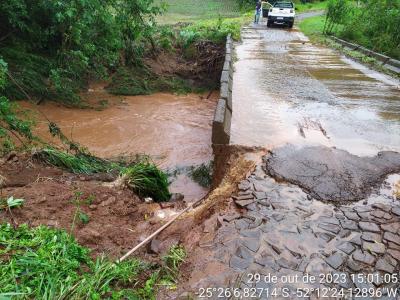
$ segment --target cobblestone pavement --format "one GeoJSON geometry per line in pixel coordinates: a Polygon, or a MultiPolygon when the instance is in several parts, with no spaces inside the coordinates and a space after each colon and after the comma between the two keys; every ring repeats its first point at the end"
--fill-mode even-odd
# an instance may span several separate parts
{"type": "MultiPolygon", "coordinates": [[[[371,288],[384,294],[378,299],[399,299],[387,294],[399,287],[395,279],[383,274],[399,273],[400,264],[400,205],[393,195],[393,182],[400,179],[400,175],[392,175],[385,181],[380,190],[363,201],[350,205],[337,206],[313,199],[296,186],[277,182],[264,171],[265,165],[260,165],[248,178],[239,184],[239,192],[233,199],[237,206],[243,209],[241,213],[221,216],[208,222],[217,222],[219,227],[213,235],[213,243],[200,245],[214,250],[214,258],[224,265],[229,265],[230,271],[213,277],[211,273],[209,279],[200,284],[204,287],[237,287],[243,291],[250,287],[272,291],[276,288],[278,294],[272,299],[297,299],[294,295],[290,296],[278,295],[285,289],[295,294],[301,288],[305,293],[313,288],[333,288],[351,290],[371,288]],[[261,278],[273,275],[277,276],[279,282],[272,284],[264,280],[256,283],[250,274],[261,274],[261,278]],[[314,284],[304,282],[304,274],[314,275],[318,278],[314,284]],[[373,274],[366,280],[358,274],[373,274]],[[291,277],[294,282],[286,283],[291,277]],[[329,277],[335,282],[329,284],[329,277]]],[[[315,292],[304,298],[309,299],[325,298],[315,292]]],[[[206,223],[205,231],[210,232],[209,228],[217,228],[206,223]]],[[[269,298],[264,294],[259,298],[264,299],[269,298]]],[[[365,297],[361,299],[374,299],[365,297]]]]}

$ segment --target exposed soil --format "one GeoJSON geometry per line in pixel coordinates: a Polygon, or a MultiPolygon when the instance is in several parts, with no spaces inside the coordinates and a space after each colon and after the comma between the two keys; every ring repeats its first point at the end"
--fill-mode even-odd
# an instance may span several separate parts
{"type": "MultiPolygon", "coordinates": [[[[171,214],[175,213],[174,206],[179,210],[185,205],[181,202],[168,204],[168,208],[162,209],[163,203],[146,204],[129,190],[115,187],[105,182],[114,179],[108,175],[75,175],[50,167],[41,164],[32,160],[29,155],[13,155],[8,161],[0,161],[0,175],[6,178],[5,187],[2,192],[3,197],[13,196],[25,200],[23,208],[12,209],[13,221],[8,212],[0,211],[0,222],[14,222],[18,224],[27,223],[32,226],[45,225],[65,229],[70,233],[77,207],[73,202],[77,199],[81,200],[80,210],[89,216],[89,222],[85,225],[77,218],[72,232],[79,242],[93,250],[93,255],[104,253],[116,258],[123,254],[132,248],[160,226],[165,218],[169,218],[171,214]],[[82,194],[76,198],[77,193],[82,194]]],[[[147,250],[143,248],[140,253],[144,254],[147,250]]]]}

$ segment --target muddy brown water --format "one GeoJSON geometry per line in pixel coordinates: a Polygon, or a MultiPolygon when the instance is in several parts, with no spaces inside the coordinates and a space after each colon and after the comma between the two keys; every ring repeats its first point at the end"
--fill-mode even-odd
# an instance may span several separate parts
{"type": "Polygon", "coordinates": [[[386,150],[400,151],[400,82],[387,77],[346,58],[335,51],[327,48],[311,44],[306,36],[297,30],[289,30],[282,28],[267,29],[265,25],[261,25],[256,30],[248,28],[243,30],[242,38],[244,42],[236,47],[237,60],[235,67],[233,93],[233,111],[231,143],[252,146],[266,146],[270,149],[287,143],[298,144],[334,146],[354,154],[373,156],[379,151],[386,150]]]}
{"type": "MultiPolygon", "coordinates": [[[[209,99],[197,94],[179,95],[161,93],[145,96],[139,96],[119,97],[110,95],[100,87],[95,87],[83,96],[91,103],[96,105],[101,101],[107,101],[108,106],[101,110],[68,108],[53,103],[49,103],[36,107],[28,103],[23,103],[23,107],[28,107],[34,111],[39,108],[51,121],[56,122],[67,136],[87,147],[93,153],[101,157],[115,157],[120,155],[147,154],[163,169],[173,170],[212,161],[211,134],[211,125],[217,94],[213,94],[209,99]]],[[[173,181],[170,187],[171,191],[183,193],[186,200],[194,200],[205,195],[207,190],[195,183],[186,174],[179,174],[173,181]]],[[[48,134],[47,123],[41,114],[37,113],[37,125],[35,130],[37,134],[46,140],[58,143],[48,134]]]]}

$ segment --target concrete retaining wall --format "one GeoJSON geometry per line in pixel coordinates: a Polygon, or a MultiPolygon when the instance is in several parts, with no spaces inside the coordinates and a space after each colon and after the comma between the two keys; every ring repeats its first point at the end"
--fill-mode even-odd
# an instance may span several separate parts
{"type": "Polygon", "coordinates": [[[220,95],[215,112],[213,123],[212,134],[212,145],[218,145],[229,144],[232,113],[232,97],[233,75],[233,64],[232,60],[233,44],[232,37],[228,35],[226,43],[226,52],[224,66],[221,74],[220,95]]]}
{"type": "Polygon", "coordinates": [[[334,40],[334,41],[351,50],[355,50],[360,52],[367,56],[372,57],[381,62],[382,62],[382,66],[396,73],[396,74],[400,74],[400,61],[394,59],[390,57],[373,51],[359,45],[352,43],[346,41],[333,36],[330,37],[334,40]]]}

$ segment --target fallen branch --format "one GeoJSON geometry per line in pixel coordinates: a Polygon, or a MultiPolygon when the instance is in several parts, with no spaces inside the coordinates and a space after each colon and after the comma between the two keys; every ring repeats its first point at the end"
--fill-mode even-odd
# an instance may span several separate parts
{"type": "Polygon", "coordinates": [[[133,248],[124,255],[119,259],[118,258],[117,263],[121,262],[131,255],[137,250],[146,244],[171,224],[178,218],[190,209],[199,206],[201,203],[207,196],[206,196],[193,203],[186,208],[157,230],[140,243],[133,248]]]}

